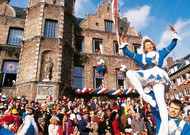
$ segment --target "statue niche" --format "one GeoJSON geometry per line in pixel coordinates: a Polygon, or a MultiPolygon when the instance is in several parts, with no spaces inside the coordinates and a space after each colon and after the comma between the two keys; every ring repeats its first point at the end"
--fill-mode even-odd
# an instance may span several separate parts
{"type": "Polygon", "coordinates": [[[44,64],[43,68],[44,66],[44,70],[42,71],[44,71],[43,76],[44,74],[44,80],[42,81],[50,81],[51,80],[52,70],[54,65],[53,61],[51,57],[48,57],[44,62],[43,66],[44,64]]]}

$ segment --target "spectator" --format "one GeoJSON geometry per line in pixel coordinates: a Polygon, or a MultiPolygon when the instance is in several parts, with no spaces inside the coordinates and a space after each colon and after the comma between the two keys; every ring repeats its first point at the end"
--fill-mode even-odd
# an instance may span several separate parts
{"type": "Polygon", "coordinates": [[[119,114],[115,111],[113,111],[110,117],[110,124],[114,134],[121,135],[121,133],[118,121],[119,117],[119,114]]]}
{"type": "Polygon", "coordinates": [[[59,121],[60,121],[58,117],[54,116],[52,116],[52,118],[50,120],[50,125],[48,127],[48,134],[51,135],[62,135],[60,134],[59,133],[59,121]]]}
{"type": "Polygon", "coordinates": [[[7,129],[5,128],[0,124],[0,135],[15,135],[7,129]]]}
{"type": "Polygon", "coordinates": [[[12,110],[12,115],[14,119],[14,123],[13,128],[14,126],[14,132],[12,133],[17,133],[17,131],[22,123],[22,118],[19,114],[19,112],[15,109],[12,110]]]}
{"type": "Polygon", "coordinates": [[[39,135],[43,135],[44,134],[44,130],[45,120],[46,122],[45,118],[40,117],[38,120],[39,125],[41,129],[41,132],[40,130],[39,135]]]}
{"type": "Polygon", "coordinates": [[[86,112],[84,112],[82,117],[78,124],[79,124],[79,130],[81,135],[89,135],[91,125],[90,124],[88,120],[89,116],[90,115],[86,112]]]}
{"type": "Polygon", "coordinates": [[[63,118],[62,123],[63,135],[70,135],[73,131],[72,123],[71,122],[69,118],[69,115],[67,114],[65,114],[63,118]]]}
{"type": "Polygon", "coordinates": [[[51,112],[48,108],[47,104],[43,103],[41,105],[42,110],[41,108],[41,111],[42,117],[46,119],[44,127],[44,135],[48,135],[48,129],[49,121],[51,117],[51,112]]]}
{"type": "Polygon", "coordinates": [[[188,124],[190,124],[190,110],[187,111],[188,119],[188,124]]]}
{"type": "Polygon", "coordinates": [[[91,131],[90,129],[89,135],[98,135],[98,124],[96,120],[94,118],[96,117],[94,116],[91,117],[90,127],[91,131]]]}
{"type": "Polygon", "coordinates": [[[10,115],[5,115],[7,116],[3,116],[0,121],[1,122],[1,126],[13,133],[16,133],[14,129],[14,123],[15,125],[14,121],[14,117],[10,115]]]}
{"type": "Polygon", "coordinates": [[[188,115],[187,111],[190,110],[190,107],[189,102],[186,102],[184,108],[184,117],[187,117],[188,115]]]}
{"type": "Polygon", "coordinates": [[[147,118],[146,122],[147,130],[148,130],[147,134],[150,135],[154,135],[155,134],[154,131],[154,123],[151,119],[151,115],[149,112],[147,115],[146,113],[146,118],[147,118]]]}
{"type": "Polygon", "coordinates": [[[70,118],[71,124],[70,129],[70,133],[75,135],[79,133],[78,126],[77,128],[78,125],[77,124],[78,122],[75,114],[73,112],[71,115],[70,113],[70,118]]]}
{"type": "Polygon", "coordinates": [[[168,108],[169,118],[169,135],[177,134],[182,135],[188,135],[190,130],[190,125],[187,124],[184,120],[180,120],[179,118],[182,113],[183,107],[183,103],[182,105],[181,101],[177,100],[172,100],[169,104],[169,110],[168,108]]]}
{"type": "Polygon", "coordinates": [[[131,124],[132,132],[135,134],[143,134],[147,132],[146,124],[140,117],[140,113],[136,113],[136,115],[135,119],[132,120],[131,124]]]}

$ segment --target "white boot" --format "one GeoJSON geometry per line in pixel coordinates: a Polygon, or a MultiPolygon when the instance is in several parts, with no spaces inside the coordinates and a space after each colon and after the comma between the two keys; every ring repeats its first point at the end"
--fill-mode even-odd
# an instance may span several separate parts
{"type": "Polygon", "coordinates": [[[144,100],[145,101],[151,105],[153,107],[157,106],[156,105],[156,101],[152,99],[152,97],[144,93],[143,93],[142,97],[144,100]]]}

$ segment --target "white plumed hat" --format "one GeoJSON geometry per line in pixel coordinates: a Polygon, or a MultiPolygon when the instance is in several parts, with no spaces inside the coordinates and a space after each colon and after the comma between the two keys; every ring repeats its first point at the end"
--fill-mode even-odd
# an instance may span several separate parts
{"type": "Polygon", "coordinates": [[[151,40],[149,41],[153,42],[151,38],[148,36],[144,36],[142,39],[141,43],[140,52],[139,53],[143,54],[144,53],[143,49],[143,45],[146,40],[151,40]]]}

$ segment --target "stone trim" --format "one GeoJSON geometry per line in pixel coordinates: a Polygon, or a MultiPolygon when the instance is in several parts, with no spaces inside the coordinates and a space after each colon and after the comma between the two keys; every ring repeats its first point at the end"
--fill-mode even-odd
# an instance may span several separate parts
{"type": "Polygon", "coordinates": [[[36,54],[34,63],[35,65],[34,64],[33,76],[33,80],[36,80],[37,78],[38,65],[39,59],[40,43],[41,41],[40,37],[38,37],[36,47],[36,49],[35,56],[36,54]]]}
{"type": "Polygon", "coordinates": [[[61,11],[60,18],[59,31],[58,39],[59,38],[63,38],[63,32],[64,26],[63,28],[64,22],[64,10],[61,6],[60,8],[60,13],[61,11]]]}
{"type": "MultiPolygon", "coordinates": [[[[26,14],[25,24],[24,28],[26,28],[28,24],[27,25],[28,21],[28,15],[29,9],[27,9],[25,10],[26,14]]],[[[26,30],[24,30],[24,33],[23,40],[25,40],[26,30]]]]}
{"type": "Polygon", "coordinates": [[[18,83],[20,71],[21,60],[23,48],[23,42],[21,42],[21,47],[19,60],[19,64],[16,78],[16,79],[18,83]]]}
{"type": "Polygon", "coordinates": [[[39,36],[37,40],[36,47],[36,49],[35,56],[36,54],[34,63],[35,65],[34,64],[33,76],[33,80],[36,80],[37,79],[38,65],[39,61],[40,47],[41,38],[42,32],[42,26],[43,22],[44,10],[45,5],[44,2],[41,6],[40,4],[40,15],[38,27],[38,36],[39,36]]]}
{"type": "Polygon", "coordinates": [[[42,32],[42,26],[43,22],[44,10],[45,4],[43,4],[39,7],[41,8],[40,11],[40,15],[38,29],[38,36],[41,36],[42,32]]]}
{"type": "Polygon", "coordinates": [[[59,50],[58,53],[58,70],[57,75],[58,79],[57,77],[59,83],[60,81],[61,83],[61,71],[62,67],[61,69],[62,64],[62,60],[63,54],[62,56],[63,46],[62,48],[63,44],[63,43],[61,39],[58,39],[59,50]]]}

